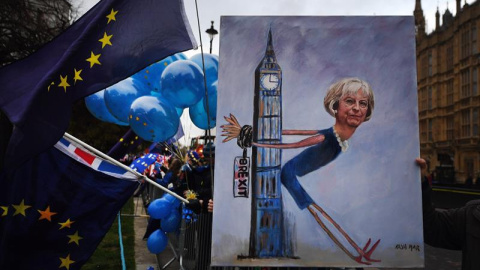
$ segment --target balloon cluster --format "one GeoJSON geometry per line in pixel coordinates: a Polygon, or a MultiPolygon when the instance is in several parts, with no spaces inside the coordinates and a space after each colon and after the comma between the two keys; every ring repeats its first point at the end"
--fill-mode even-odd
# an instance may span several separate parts
{"type": "Polygon", "coordinates": [[[166,247],[168,243],[168,239],[166,233],[173,232],[179,229],[182,217],[180,213],[181,203],[178,199],[171,195],[167,193],[161,198],[153,201],[149,204],[147,211],[151,218],[156,219],[160,219],[160,229],[156,230],[148,237],[147,242],[147,247],[150,252],[154,254],[161,253],[166,247]]]}
{"type": "Polygon", "coordinates": [[[189,108],[189,115],[194,125],[201,129],[210,129],[216,126],[218,63],[218,57],[210,54],[197,54],[188,59],[183,53],[177,53],[151,65],[128,78],[85,98],[87,108],[98,120],[125,126],[129,125],[138,136],[145,140],[153,142],[162,142],[168,140],[176,134],[180,124],[180,118],[185,108],[189,108]],[[207,91],[205,91],[205,81],[207,86],[207,91]]]}

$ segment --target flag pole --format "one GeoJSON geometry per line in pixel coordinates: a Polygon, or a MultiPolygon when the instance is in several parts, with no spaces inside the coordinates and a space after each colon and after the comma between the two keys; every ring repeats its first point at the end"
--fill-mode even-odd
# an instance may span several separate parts
{"type": "Polygon", "coordinates": [[[81,146],[94,153],[106,160],[130,172],[134,174],[140,178],[142,178],[149,183],[165,192],[166,192],[183,202],[185,203],[189,203],[189,201],[161,185],[150,179],[146,176],[138,172],[105,154],[100,151],[67,133],[65,133],[64,136],[69,139],[81,145],[81,146]]]}

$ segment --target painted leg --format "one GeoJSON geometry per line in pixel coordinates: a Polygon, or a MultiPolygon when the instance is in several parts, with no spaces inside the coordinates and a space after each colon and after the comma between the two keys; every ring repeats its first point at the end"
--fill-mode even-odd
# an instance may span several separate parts
{"type": "Polygon", "coordinates": [[[356,261],[361,264],[370,265],[370,263],[361,261],[362,257],[361,255],[357,257],[356,257],[347,249],[345,247],[332,233],[321,220],[317,214],[314,209],[312,209],[309,205],[308,209],[313,216],[317,222],[337,246],[349,256],[352,260],[356,261]]]}
{"type": "MultiPolygon", "coordinates": [[[[334,221],[322,208],[315,203],[312,203],[311,206],[312,206],[316,209],[335,227],[345,238],[354,249],[358,252],[359,256],[354,259],[355,260],[360,263],[364,263],[361,261],[362,257],[364,258],[370,262],[379,262],[382,260],[377,260],[373,259],[370,257],[373,252],[376,248],[380,242],[380,239],[376,241],[374,245],[368,251],[368,248],[371,242],[370,238],[362,250],[351,237],[341,228],[339,224],[334,221]]],[[[310,211],[310,206],[309,209],[310,211]]]]}

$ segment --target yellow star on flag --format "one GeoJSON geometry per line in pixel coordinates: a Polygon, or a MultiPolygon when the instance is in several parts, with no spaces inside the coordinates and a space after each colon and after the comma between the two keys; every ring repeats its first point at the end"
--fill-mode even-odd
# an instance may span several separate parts
{"type": "Polygon", "coordinates": [[[49,206],[45,209],[47,210],[41,211],[42,210],[37,210],[40,214],[41,215],[39,219],[40,220],[45,219],[51,222],[51,217],[56,214],[58,213],[54,212],[51,212],[50,210],[50,206],[49,206]]]}
{"type": "Polygon", "coordinates": [[[109,19],[108,20],[107,24],[111,22],[112,20],[115,21],[116,21],[115,15],[118,13],[118,10],[116,11],[115,12],[113,8],[109,15],[105,16],[109,19]]]}
{"type": "Polygon", "coordinates": [[[4,210],[3,211],[2,215],[0,216],[4,217],[2,216],[7,216],[8,212],[8,206],[0,206],[0,209],[4,210]]]}
{"type": "Polygon", "coordinates": [[[66,94],[66,88],[71,86],[70,85],[69,83],[68,85],[67,78],[68,76],[67,75],[64,77],[63,78],[60,74],[60,79],[61,81],[59,85],[57,86],[62,87],[63,87],[66,94]]]}
{"type": "Polygon", "coordinates": [[[19,205],[12,205],[15,210],[15,211],[13,215],[14,216],[19,214],[23,214],[21,215],[26,216],[25,210],[31,207],[32,206],[26,205],[24,204],[24,200],[23,199],[19,205]]]}
{"type": "Polygon", "coordinates": [[[81,81],[83,81],[83,79],[80,75],[83,70],[84,69],[76,70],[74,67],[74,84],[76,84],[76,82],[80,80],[81,81]]]}
{"type": "Polygon", "coordinates": [[[94,65],[95,64],[101,65],[100,61],[99,63],[99,57],[102,55],[100,54],[95,55],[92,51],[91,54],[90,58],[87,58],[86,61],[90,62],[90,67],[91,69],[94,65]]]}
{"type": "Polygon", "coordinates": [[[61,260],[61,266],[60,264],[59,268],[65,267],[68,270],[70,266],[70,264],[74,264],[72,263],[76,262],[70,259],[70,254],[68,254],[67,257],[63,258],[62,257],[58,258],[61,260]]]}
{"type": "Polygon", "coordinates": [[[55,85],[55,82],[51,82],[51,84],[49,85],[47,89],[48,89],[48,93],[50,91],[50,87],[53,85],[55,85]]]}
{"type": "Polygon", "coordinates": [[[68,220],[62,223],[57,223],[62,226],[58,229],[60,230],[67,227],[67,228],[71,228],[69,227],[76,221],[70,221],[70,219],[66,219],[68,220]]]}
{"type": "Polygon", "coordinates": [[[78,231],[76,231],[75,234],[71,235],[67,235],[70,239],[68,243],[70,243],[75,242],[78,246],[79,244],[79,240],[83,239],[83,237],[81,237],[78,235],[78,231]]]}
{"type": "Polygon", "coordinates": [[[107,34],[105,31],[104,34],[103,38],[99,40],[102,44],[102,49],[107,45],[113,46],[112,45],[112,44],[110,40],[111,39],[113,35],[107,35],[107,34]]]}

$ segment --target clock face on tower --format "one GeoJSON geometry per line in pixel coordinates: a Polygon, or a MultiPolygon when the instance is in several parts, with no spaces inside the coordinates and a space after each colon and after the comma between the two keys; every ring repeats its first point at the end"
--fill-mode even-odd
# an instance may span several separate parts
{"type": "Polygon", "coordinates": [[[276,89],[279,85],[280,84],[280,80],[278,74],[263,74],[260,79],[260,83],[263,88],[267,90],[272,90],[276,89]]]}

